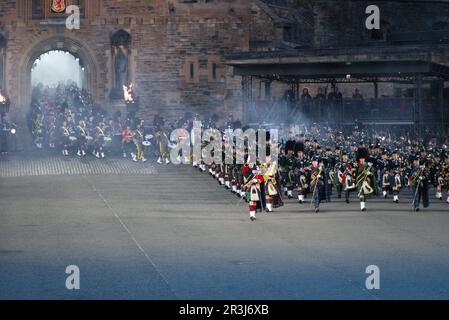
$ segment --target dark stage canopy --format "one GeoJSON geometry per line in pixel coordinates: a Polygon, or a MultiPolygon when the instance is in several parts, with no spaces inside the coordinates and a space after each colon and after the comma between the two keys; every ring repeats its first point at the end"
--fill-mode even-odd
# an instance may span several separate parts
{"type": "MultiPolygon", "coordinates": [[[[299,97],[299,84],[304,83],[356,83],[365,82],[374,84],[374,98],[378,100],[378,82],[395,82],[407,84],[412,84],[415,89],[414,101],[411,112],[413,116],[406,122],[415,124],[421,134],[422,128],[426,121],[427,112],[424,108],[424,83],[432,83],[437,89],[434,98],[436,106],[432,113],[434,117],[438,113],[438,122],[444,132],[447,117],[443,94],[445,81],[449,81],[449,66],[437,63],[442,53],[437,50],[429,51],[429,47],[391,48],[373,48],[364,48],[328,49],[249,52],[236,53],[227,57],[227,64],[234,68],[234,75],[242,77],[244,105],[245,110],[250,110],[253,103],[252,91],[253,79],[257,79],[282,82],[291,85],[296,97],[299,97]]],[[[437,123],[427,123],[431,125],[437,125],[437,123]]],[[[340,122],[344,116],[339,116],[340,122]]],[[[399,124],[398,120],[393,124],[399,124]]]]}
{"type": "Polygon", "coordinates": [[[290,83],[315,82],[328,82],[332,81],[341,82],[410,82],[415,81],[417,75],[421,75],[424,80],[449,80],[449,66],[442,65],[428,60],[427,57],[410,54],[411,58],[398,59],[397,55],[392,55],[392,59],[373,59],[367,54],[363,60],[363,55],[355,53],[343,55],[329,53],[327,57],[320,52],[315,55],[311,52],[299,52],[295,55],[291,52],[247,52],[229,56],[227,64],[234,67],[234,74],[240,76],[251,76],[265,78],[290,83]]]}

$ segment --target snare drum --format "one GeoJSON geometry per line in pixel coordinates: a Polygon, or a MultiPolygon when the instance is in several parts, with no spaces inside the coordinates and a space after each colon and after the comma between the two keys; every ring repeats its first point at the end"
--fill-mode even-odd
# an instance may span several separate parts
{"type": "Polygon", "coordinates": [[[143,141],[142,144],[143,146],[147,147],[151,146],[151,143],[148,141],[143,141]]]}
{"type": "Polygon", "coordinates": [[[76,142],[78,140],[77,137],[73,136],[69,136],[69,140],[72,142],[76,142]]]}
{"type": "Polygon", "coordinates": [[[149,134],[145,136],[145,140],[149,141],[150,140],[153,138],[153,135],[149,134]]]}
{"type": "Polygon", "coordinates": [[[93,143],[94,138],[91,136],[86,136],[86,141],[88,145],[89,143],[89,145],[93,143]]]}

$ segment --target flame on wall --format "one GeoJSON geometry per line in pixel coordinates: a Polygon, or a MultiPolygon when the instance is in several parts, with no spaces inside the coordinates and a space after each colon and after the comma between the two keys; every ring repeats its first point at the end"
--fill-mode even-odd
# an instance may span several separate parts
{"type": "Polygon", "coordinates": [[[124,96],[126,102],[133,102],[134,100],[133,95],[132,97],[132,92],[133,84],[128,85],[130,86],[123,86],[124,96]]]}

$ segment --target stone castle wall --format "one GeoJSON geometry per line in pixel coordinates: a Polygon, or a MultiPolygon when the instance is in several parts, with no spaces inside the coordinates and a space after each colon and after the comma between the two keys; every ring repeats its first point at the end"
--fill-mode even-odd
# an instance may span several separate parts
{"type": "MultiPolygon", "coordinates": [[[[33,20],[32,4],[36,1],[22,0],[13,1],[7,0],[0,3],[0,27],[7,40],[5,80],[4,87],[12,102],[12,112],[23,113],[27,110],[29,101],[29,74],[30,58],[49,50],[59,48],[85,57],[88,88],[98,102],[107,108],[118,103],[110,99],[109,94],[113,86],[113,69],[111,39],[112,33],[122,28],[132,36],[130,65],[131,77],[141,101],[140,117],[150,120],[157,113],[177,119],[186,111],[206,113],[237,111],[241,110],[241,79],[232,76],[232,71],[225,64],[225,56],[233,51],[248,50],[249,42],[249,13],[248,2],[244,0],[202,1],[187,4],[182,1],[148,0],[97,0],[66,1],[69,3],[80,3],[84,8],[80,30],[68,30],[64,25],[54,26],[42,25],[42,21],[52,20],[51,16],[33,20]],[[191,73],[191,63],[193,67],[193,77],[191,73]]],[[[44,5],[51,1],[43,0],[44,5]]]]}

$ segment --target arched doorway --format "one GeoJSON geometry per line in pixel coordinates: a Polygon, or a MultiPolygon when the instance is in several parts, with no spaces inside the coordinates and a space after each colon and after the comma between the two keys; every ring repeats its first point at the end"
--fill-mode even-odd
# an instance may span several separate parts
{"type": "Polygon", "coordinates": [[[21,64],[19,75],[20,75],[19,90],[18,104],[19,108],[23,108],[21,112],[24,116],[31,103],[32,85],[32,71],[35,66],[35,63],[43,54],[55,51],[64,52],[64,54],[74,56],[82,69],[82,78],[81,83],[83,88],[90,92],[90,93],[96,101],[99,97],[97,83],[97,76],[98,72],[97,68],[97,64],[93,55],[87,46],[72,38],[64,36],[55,36],[41,40],[35,45],[25,54],[21,64]]]}

